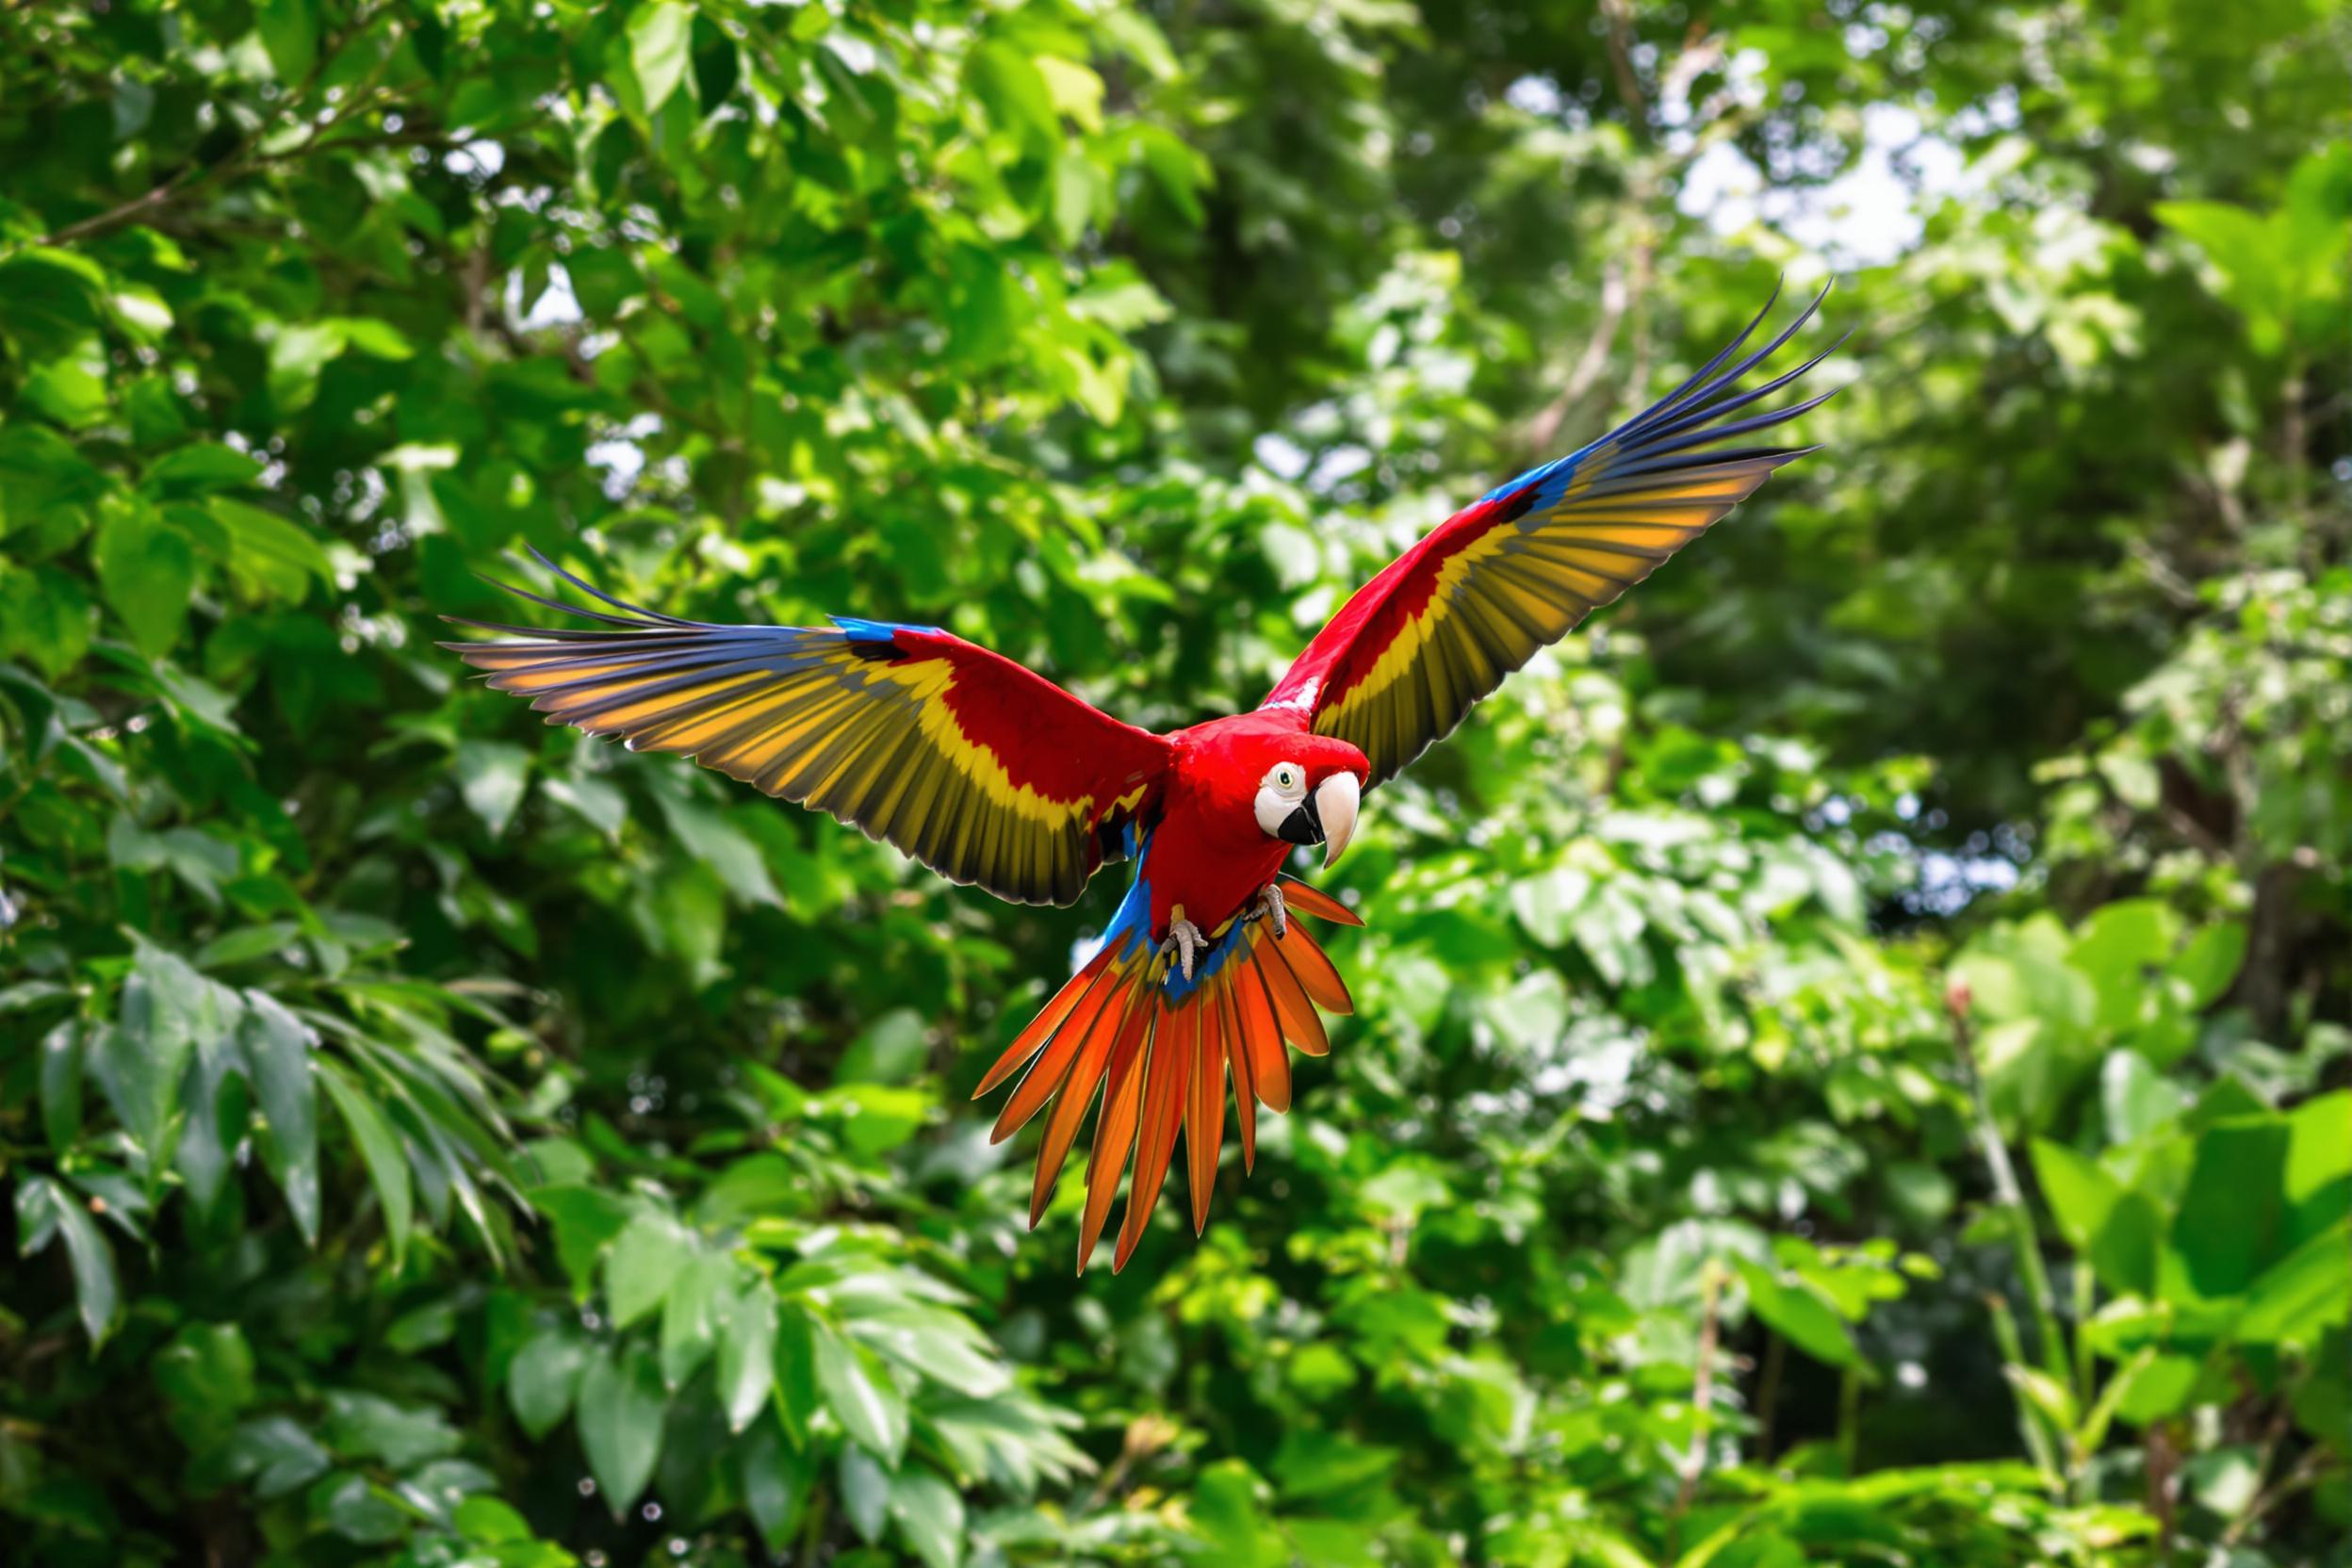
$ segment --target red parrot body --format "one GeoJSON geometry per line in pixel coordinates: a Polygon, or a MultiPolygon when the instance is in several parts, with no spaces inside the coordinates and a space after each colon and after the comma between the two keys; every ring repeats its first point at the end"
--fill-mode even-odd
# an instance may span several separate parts
{"type": "Polygon", "coordinates": [[[1249,808],[1267,769],[1287,756],[1306,763],[1310,792],[1332,770],[1354,771],[1361,785],[1367,763],[1361,751],[1311,734],[1302,712],[1268,709],[1210,721],[1166,736],[1174,751],[1161,818],[1135,877],[1147,890],[1150,930],[1165,935],[1174,920],[1188,918],[1206,932],[1220,928],[1252,903],[1296,846],[1260,832],[1249,808]]]}
{"type": "Polygon", "coordinates": [[[1111,718],[1021,665],[937,628],[835,617],[828,627],[731,626],[679,619],[626,604],[547,564],[606,608],[585,611],[515,590],[522,597],[602,623],[590,629],[487,627],[516,640],[447,645],[556,722],[694,759],[774,795],[825,810],[949,876],[1018,902],[1072,904],[1103,860],[1133,859],[1134,878],[1095,951],[990,1068],[979,1094],[1021,1075],[995,1125],[1000,1141],[1045,1111],[1030,1215],[1037,1223],[1088,1111],[1097,1108],[1080,1236],[1080,1267],[1093,1253],[1122,1176],[1133,1173],[1113,1266],[1123,1266],[1143,1236],[1183,1134],[1196,1231],[1205,1224],[1223,1141],[1229,1082],[1246,1168],[1254,1161],[1256,1108],[1288,1109],[1291,1047],[1317,1056],[1330,1049],[1319,1013],[1353,1010],[1339,974],[1292,913],[1357,925],[1347,906],[1279,874],[1296,846],[1323,842],[1335,858],[1354,829],[1361,794],[1394,776],[1527,659],[1655,569],[1805,449],[1721,446],[1794,416],[1823,400],[1732,418],[1813,368],[1824,354],[1753,390],[1738,384],[1813,314],[1810,306],[1789,328],[1725,370],[1761,319],[1672,394],[1588,448],[1515,478],[1448,519],[1352,596],[1256,710],[1159,736],[1111,718]]]}

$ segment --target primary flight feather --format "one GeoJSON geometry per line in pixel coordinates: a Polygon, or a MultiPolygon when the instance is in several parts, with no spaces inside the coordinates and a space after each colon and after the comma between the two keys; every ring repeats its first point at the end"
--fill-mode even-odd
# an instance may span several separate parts
{"type": "Polygon", "coordinates": [[[606,608],[587,611],[516,590],[520,596],[596,624],[555,630],[465,622],[502,639],[446,645],[555,722],[681,756],[864,829],[947,876],[1017,902],[1068,905],[1105,860],[1133,859],[1134,876],[1100,946],[988,1071],[980,1095],[1020,1076],[994,1127],[1000,1142],[1045,1111],[1029,1221],[1037,1224],[1090,1108],[1095,1110],[1078,1259],[1082,1270],[1097,1248],[1122,1176],[1131,1178],[1112,1267],[1123,1267],[1141,1240],[1183,1136],[1196,1233],[1205,1224],[1232,1101],[1245,1168],[1254,1164],[1256,1107],[1283,1112],[1291,1102],[1290,1048],[1321,1056],[1330,1046],[1319,1014],[1352,1010],[1346,985],[1295,914],[1360,924],[1344,905],[1279,873],[1295,846],[1323,844],[1328,866],[1353,835],[1364,792],[1395,776],[1531,656],[1635,584],[1808,448],[1723,445],[1782,424],[1823,400],[1745,413],[1818,365],[1826,352],[1750,389],[1740,384],[1814,315],[1821,297],[1757,351],[1744,351],[1772,302],[1729,346],[1667,397],[1592,445],[1500,485],[1433,531],[1351,596],[1256,710],[1160,735],[1117,721],[1021,665],[937,628],[839,617],[821,629],[692,622],[626,604],[543,561],[606,608]]]}

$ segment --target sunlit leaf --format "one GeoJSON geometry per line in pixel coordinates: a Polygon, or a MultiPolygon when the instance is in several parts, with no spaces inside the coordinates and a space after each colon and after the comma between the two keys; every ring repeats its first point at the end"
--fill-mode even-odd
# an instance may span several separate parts
{"type": "Polygon", "coordinates": [[[604,1500],[616,1520],[632,1507],[649,1481],[660,1454],[666,1401],[655,1358],[644,1349],[607,1350],[599,1349],[588,1362],[579,1384],[577,1423],[581,1446],[604,1500]]]}

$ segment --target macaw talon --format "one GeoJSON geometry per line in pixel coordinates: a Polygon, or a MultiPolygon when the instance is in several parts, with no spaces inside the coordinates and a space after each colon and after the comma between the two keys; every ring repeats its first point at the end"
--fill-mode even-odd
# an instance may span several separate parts
{"type": "Polygon", "coordinates": [[[1263,918],[1271,921],[1275,939],[1280,940],[1286,937],[1287,920],[1286,901],[1278,883],[1269,883],[1261,891],[1249,918],[1253,920],[1263,918]]]}
{"type": "Polygon", "coordinates": [[[1188,985],[1195,978],[1196,954],[1209,945],[1206,938],[1196,924],[1185,919],[1178,919],[1171,923],[1168,936],[1160,945],[1156,956],[1166,959],[1172,952],[1178,955],[1178,964],[1188,985]]]}

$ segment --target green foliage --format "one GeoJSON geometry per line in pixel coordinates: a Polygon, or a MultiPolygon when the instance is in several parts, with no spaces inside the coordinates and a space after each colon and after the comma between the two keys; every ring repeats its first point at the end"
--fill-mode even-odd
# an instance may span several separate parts
{"type": "Polygon", "coordinates": [[[0,1502],[15,1551],[42,1562],[1575,1564],[2339,1562],[2352,1527],[2352,154],[2337,4],[1869,8],[1070,3],[769,6],[732,0],[118,0],[0,8],[0,1154],[16,1241],[0,1300],[0,1502]],[[1891,137],[1933,173],[1828,308],[1859,335],[1819,374],[1853,384],[1805,426],[1827,449],[1526,675],[1370,805],[1334,885],[1369,921],[1336,955],[1361,1003],[1196,1244],[1168,1211],[1127,1273],[1069,1278],[1077,1184],[1026,1233],[1024,1148],[992,1149],[970,1088],[1111,908],[1007,909],[709,775],[540,727],[432,647],[441,614],[538,618],[489,586],[526,547],[679,614],[801,624],[830,611],[940,623],[1163,727],[1255,701],[1345,594],[1463,498],[1604,429],[1701,363],[1786,270],[1806,283],[1830,175],[1885,159],[1891,137]],[[1728,161],[1764,189],[1754,221],[1705,192],[1728,161]]]}

